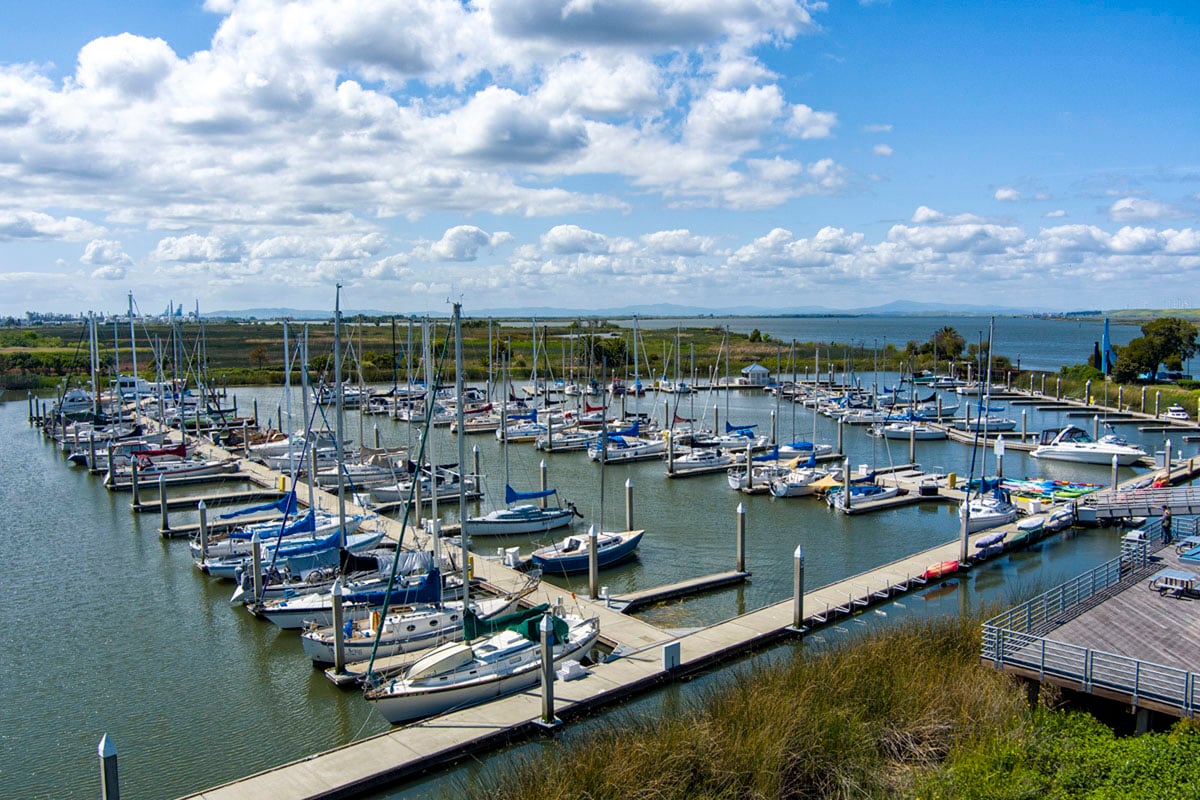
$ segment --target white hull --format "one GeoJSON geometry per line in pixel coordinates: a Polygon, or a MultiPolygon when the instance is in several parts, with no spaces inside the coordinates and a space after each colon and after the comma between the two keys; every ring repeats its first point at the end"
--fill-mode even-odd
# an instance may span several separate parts
{"type": "MultiPolygon", "coordinates": [[[[444,684],[410,686],[404,681],[394,681],[373,693],[367,692],[367,699],[375,703],[376,708],[392,725],[468,707],[533,687],[540,681],[540,658],[531,659],[518,654],[512,672],[487,674],[471,681],[456,682],[453,675],[443,677],[444,684]]],[[[599,626],[592,621],[590,632],[560,650],[556,648],[554,663],[580,658],[589,651],[598,636],[599,626]]]]}
{"type": "Polygon", "coordinates": [[[545,532],[569,525],[576,514],[571,508],[550,508],[543,510],[525,506],[494,511],[482,517],[467,518],[462,527],[468,536],[494,536],[528,534],[545,532]]]}

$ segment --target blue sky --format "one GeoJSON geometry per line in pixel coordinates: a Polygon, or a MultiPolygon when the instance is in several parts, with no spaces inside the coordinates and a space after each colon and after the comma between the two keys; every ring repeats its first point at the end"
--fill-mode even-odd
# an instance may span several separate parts
{"type": "Polygon", "coordinates": [[[462,299],[465,310],[534,305],[582,308],[656,302],[706,306],[855,308],[899,299],[1055,309],[1195,306],[1200,265],[1200,47],[1200,8],[1195,3],[797,2],[790,0],[340,0],[217,0],[103,5],[53,0],[8,8],[0,39],[0,312],[120,310],[129,291],[147,312],[174,302],[211,310],[270,306],[329,308],[335,282],[344,283],[344,307],[414,312],[445,309],[448,296],[462,299]]]}

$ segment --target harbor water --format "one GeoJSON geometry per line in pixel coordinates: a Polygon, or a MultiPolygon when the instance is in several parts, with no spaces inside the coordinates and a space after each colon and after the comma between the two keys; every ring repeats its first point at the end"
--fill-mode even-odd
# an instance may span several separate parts
{"type": "MultiPolygon", "coordinates": [[[[5,571],[0,600],[8,618],[0,633],[4,662],[0,677],[0,794],[10,798],[93,797],[98,790],[97,743],[106,732],[118,747],[122,794],[127,798],[163,798],[185,794],[383,731],[389,726],[353,691],[337,689],[304,657],[295,632],[279,630],[226,603],[232,588],[193,569],[185,541],[160,538],[157,514],[131,514],[128,494],[107,492],[99,479],[67,464],[60,451],[27,423],[27,405],[20,401],[0,404],[0,561],[5,571]]],[[[959,526],[951,504],[919,505],[864,516],[844,516],[815,499],[741,495],[729,489],[724,474],[667,481],[662,461],[609,466],[604,473],[603,527],[623,529],[625,481],[634,484],[634,527],[647,529],[637,560],[601,574],[613,595],[734,568],[736,507],[745,504],[749,582],[742,586],[651,608],[639,616],[662,628],[694,628],[784,599],[790,593],[793,550],[803,544],[810,590],[953,539],[959,526]]],[[[960,579],[928,587],[869,620],[876,623],[912,614],[953,613],[985,603],[1008,603],[1028,591],[1053,585],[1118,554],[1119,531],[1096,528],[1052,538],[1028,551],[1006,555],[960,579]]],[[[575,531],[584,532],[601,517],[600,468],[580,453],[543,454],[524,444],[508,448],[508,482],[518,489],[537,489],[541,459],[546,459],[550,483],[584,515],[575,531]]],[[[779,441],[813,438],[813,412],[755,391],[685,397],[676,413],[710,423],[712,416],[769,431],[773,411],[779,441]]],[[[948,441],[917,442],[917,461],[927,470],[947,473],[996,472],[995,454],[948,441]]],[[[1004,474],[1108,483],[1110,468],[1044,463],[1009,449],[1004,459],[1004,474]]],[[[908,443],[873,439],[856,427],[842,431],[850,463],[884,467],[908,463],[908,443]]],[[[478,446],[488,496],[470,512],[491,509],[503,491],[505,458],[494,436],[469,437],[468,448],[478,446]]],[[[417,441],[407,424],[349,413],[346,430],[352,439],[396,444],[417,441]]],[[[263,423],[284,405],[280,388],[238,389],[238,412],[245,414],[256,399],[263,423]]],[[[1089,430],[1092,422],[1028,408],[1029,432],[1073,422],[1089,430]]],[[[1119,431],[1152,452],[1163,449],[1163,435],[1123,425],[1119,431]]],[[[640,701],[650,711],[667,711],[687,687],[674,687],[640,701]]],[[[455,461],[457,444],[441,428],[433,434],[436,461],[455,461]]],[[[817,416],[815,441],[834,444],[838,433],[831,420],[817,416]]],[[[583,579],[546,576],[566,593],[586,590],[583,579]]],[[[641,400],[642,410],[662,416],[662,401],[641,400]]],[[[435,795],[440,777],[409,789],[435,795]]],[[[1193,456],[1196,445],[1177,441],[1173,452],[1193,456]]],[[[485,554],[506,543],[491,540],[474,547],[485,554]]],[[[523,536],[511,542],[527,552],[536,540],[523,536]]],[[[179,513],[171,521],[194,522],[195,514],[179,513]]],[[[725,671],[717,670],[703,680],[720,681],[725,671]]],[[[456,502],[441,513],[453,522],[456,502]]],[[[1002,412],[1020,419],[1020,406],[1002,412]]]]}

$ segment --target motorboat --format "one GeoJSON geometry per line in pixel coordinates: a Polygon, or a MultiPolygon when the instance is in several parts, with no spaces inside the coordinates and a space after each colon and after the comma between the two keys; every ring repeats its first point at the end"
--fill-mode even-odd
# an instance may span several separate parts
{"type": "Polygon", "coordinates": [[[1085,430],[1073,425],[1069,425],[1059,430],[1047,430],[1042,432],[1040,445],[1032,452],[1033,457],[1063,461],[1094,464],[1111,464],[1114,458],[1119,466],[1129,466],[1146,457],[1147,453],[1142,448],[1125,443],[1117,437],[1105,437],[1100,440],[1094,440],[1085,430]]]}
{"type": "MultiPolygon", "coordinates": [[[[558,575],[585,572],[590,569],[590,535],[571,535],[558,542],[534,550],[531,556],[534,565],[543,570],[544,574],[558,575]]],[[[597,562],[599,568],[605,568],[619,563],[634,556],[645,530],[632,530],[620,532],[602,532],[597,534],[597,562]]]]}
{"type": "Polygon", "coordinates": [[[1172,404],[1163,415],[1164,419],[1184,421],[1190,420],[1190,416],[1184,407],[1179,404],[1172,404]]]}

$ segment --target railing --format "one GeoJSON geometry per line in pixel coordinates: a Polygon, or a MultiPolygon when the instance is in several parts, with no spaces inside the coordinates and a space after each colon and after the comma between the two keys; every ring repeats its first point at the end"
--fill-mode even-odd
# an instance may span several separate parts
{"type": "Polygon", "coordinates": [[[1107,489],[1088,495],[1080,500],[1080,505],[1100,510],[1120,509],[1129,507],[1159,509],[1163,506],[1200,507],[1200,490],[1192,486],[1170,488],[1166,487],[1116,490],[1107,489]]]}
{"type": "MultiPolygon", "coordinates": [[[[1148,549],[1160,547],[1160,526],[1155,521],[1141,528],[1142,537],[1129,536],[1123,546],[1123,555],[1003,613],[984,623],[982,634],[982,657],[991,661],[996,668],[1008,666],[1022,668],[1036,673],[1040,679],[1054,677],[1077,682],[1083,691],[1091,693],[1099,689],[1130,696],[1134,705],[1150,701],[1181,710],[1182,716],[1191,717],[1200,705],[1200,676],[1189,671],[1048,639],[1038,633],[1061,621],[1060,617],[1107,588],[1119,584],[1123,577],[1148,564],[1148,549]]],[[[1194,530],[1197,526],[1195,520],[1181,520],[1194,530]]]]}

